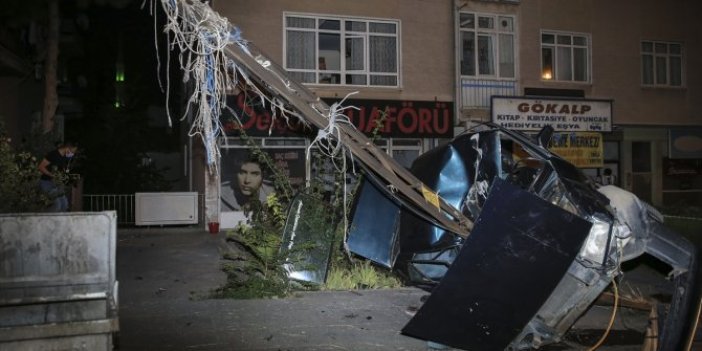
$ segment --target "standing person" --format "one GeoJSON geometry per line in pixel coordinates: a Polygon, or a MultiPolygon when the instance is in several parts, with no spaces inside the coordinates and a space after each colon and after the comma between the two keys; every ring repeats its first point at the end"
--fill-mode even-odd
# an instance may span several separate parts
{"type": "Polygon", "coordinates": [[[603,182],[604,185],[616,185],[617,183],[616,177],[613,173],[611,168],[606,168],[603,173],[604,173],[603,182]]]}
{"type": "Polygon", "coordinates": [[[250,209],[250,203],[254,198],[261,202],[265,202],[268,195],[273,192],[269,185],[264,184],[264,175],[263,168],[257,160],[253,159],[248,159],[240,164],[237,168],[234,178],[229,183],[229,187],[223,187],[221,197],[222,209],[226,211],[238,211],[250,209]]]}
{"type": "Polygon", "coordinates": [[[77,150],[77,146],[72,142],[64,142],[55,149],[47,153],[39,164],[38,168],[41,174],[40,181],[40,187],[49,197],[55,200],[49,209],[53,212],[64,212],[68,210],[69,204],[62,181],[61,174],[66,176],[70,173],[71,161],[77,150]]]}
{"type": "Polygon", "coordinates": [[[597,178],[597,182],[602,185],[617,185],[617,182],[616,177],[613,173],[611,168],[605,168],[602,176],[598,176],[597,178]]]}

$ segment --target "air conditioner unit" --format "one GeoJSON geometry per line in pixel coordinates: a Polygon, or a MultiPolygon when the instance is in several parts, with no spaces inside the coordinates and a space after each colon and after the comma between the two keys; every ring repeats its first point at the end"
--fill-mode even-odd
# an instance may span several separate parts
{"type": "Polygon", "coordinates": [[[158,193],[135,193],[135,224],[138,226],[161,225],[198,224],[198,194],[195,192],[162,192],[158,193]]]}

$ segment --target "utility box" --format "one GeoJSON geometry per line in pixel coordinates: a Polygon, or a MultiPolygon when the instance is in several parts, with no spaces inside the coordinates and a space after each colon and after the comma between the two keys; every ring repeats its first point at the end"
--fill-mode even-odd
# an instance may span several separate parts
{"type": "Polygon", "coordinates": [[[112,335],[118,331],[118,286],[115,273],[116,241],[116,212],[111,211],[91,213],[62,213],[8,214],[0,215],[0,317],[0,350],[113,350],[112,335]]]}
{"type": "Polygon", "coordinates": [[[198,194],[195,192],[157,192],[153,193],[135,193],[135,225],[139,226],[160,225],[171,225],[194,224],[198,224],[198,194]]]}

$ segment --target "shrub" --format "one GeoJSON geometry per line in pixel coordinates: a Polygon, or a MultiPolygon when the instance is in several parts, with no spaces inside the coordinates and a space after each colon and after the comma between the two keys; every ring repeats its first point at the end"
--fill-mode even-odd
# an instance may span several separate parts
{"type": "Polygon", "coordinates": [[[15,152],[11,145],[11,140],[6,134],[4,130],[4,126],[0,124],[0,200],[0,213],[35,212],[44,210],[53,201],[40,190],[39,185],[40,174],[38,171],[38,160],[28,152],[15,152]]]}

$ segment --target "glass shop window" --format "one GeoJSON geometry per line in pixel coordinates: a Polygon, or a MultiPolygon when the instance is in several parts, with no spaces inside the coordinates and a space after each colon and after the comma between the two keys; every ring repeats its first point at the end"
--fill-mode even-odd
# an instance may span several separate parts
{"type": "Polygon", "coordinates": [[[374,141],[375,144],[388,154],[392,156],[392,158],[405,168],[409,169],[414,161],[422,152],[422,139],[406,139],[402,138],[388,139],[381,138],[374,141]]]}

